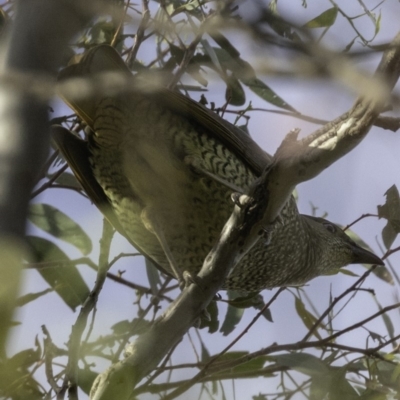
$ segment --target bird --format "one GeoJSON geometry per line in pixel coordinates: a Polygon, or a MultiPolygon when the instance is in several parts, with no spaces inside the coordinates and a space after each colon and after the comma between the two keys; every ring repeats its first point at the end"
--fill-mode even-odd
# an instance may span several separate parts
{"type": "MultiPolygon", "coordinates": [[[[161,271],[180,280],[185,272],[195,276],[199,271],[208,253],[216,242],[233,208],[231,197],[232,192],[246,193],[250,186],[272,162],[272,157],[258,146],[249,135],[202,105],[179,92],[160,87],[147,90],[145,85],[137,83],[118,52],[109,45],[100,45],[89,50],[78,63],[67,67],[59,73],[59,83],[67,83],[70,78],[106,79],[106,75],[97,74],[111,72],[121,74],[127,78],[126,90],[111,93],[97,92],[85,97],[74,96],[60,87],[60,95],[87,126],[87,139],[81,139],[60,126],[53,129],[53,140],[88,196],[117,230],[161,271]]],[[[277,287],[300,286],[318,276],[332,274],[348,264],[384,264],[379,257],[358,245],[335,224],[325,219],[299,213],[295,200],[292,196],[282,210],[267,239],[261,238],[231,271],[221,289],[250,293],[277,287]]]]}

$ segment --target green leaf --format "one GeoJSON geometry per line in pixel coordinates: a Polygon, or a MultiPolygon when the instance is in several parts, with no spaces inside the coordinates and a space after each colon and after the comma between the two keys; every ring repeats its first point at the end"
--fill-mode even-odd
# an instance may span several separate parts
{"type": "Polygon", "coordinates": [[[201,17],[202,15],[200,9],[201,11],[201,6],[203,3],[202,1],[200,4],[199,0],[191,0],[180,6],[175,8],[175,4],[171,13],[171,17],[175,16],[178,14],[182,12],[187,12],[197,17],[201,17]]]}
{"type": "Polygon", "coordinates": [[[285,354],[273,356],[270,356],[269,359],[274,360],[279,366],[283,366],[288,367],[295,370],[312,377],[320,377],[324,375],[329,373],[329,367],[323,361],[316,357],[312,355],[305,353],[291,353],[289,354],[285,354]]]}
{"type": "Polygon", "coordinates": [[[201,362],[204,363],[208,362],[210,358],[210,354],[208,350],[202,341],[201,342],[201,362]]]}
{"type": "Polygon", "coordinates": [[[333,7],[329,9],[328,9],[313,19],[309,21],[305,24],[302,26],[305,28],[314,28],[329,27],[333,25],[334,24],[337,17],[338,11],[337,7],[333,7]]]}
{"type": "Polygon", "coordinates": [[[115,34],[115,28],[114,24],[103,19],[97,23],[93,25],[89,32],[87,40],[85,41],[85,45],[103,44],[105,43],[110,44],[115,34]]]}
{"type": "Polygon", "coordinates": [[[34,224],[41,229],[55,237],[68,243],[73,245],[85,255],[91,252],[92,248],[92,244],[89,237],[78,224],[65,214],[51,205],[34,203],[30,205],[28,219],[34,224]]]}
{"type": "Polygon", "coordinates": [[[329,389],[329,396],[330,400],[344,400],[342,399],[351,400],[358,400],[359,398],[358,394],[346,378],[347,371],[345,367],[337,369],[333,369],[334,373],[331,373],[331,377],[329,389]]]}
{"type": "Polygon", "coordinates": [[[240,296],[237,296],[237,292],[231,290],[229,291],[228,292],[229,300],[226,302],[233,307],[240,308],[248,308],[256,306],[254,305],[264,304],[262,296],[257,292],[250,293],[244,296],[238,295],[240,296]]]}
{"type": "Polygon", "coordinates": [[[341,268],[339,271],[339,273],[343,273],[342,274],[354,277],[359,277],[359,275],[354,273],[351,271],[345,268],[341,268]]]}
{"type": "Polygon", "coordinates": [[[158,287],[161,283],[160,275],[158,270],[155,266],[154,264],[149,258],[145,257],[145,261],[146,271],[151,290],[154,295],[158,292],[158,287]]]}
{"type": "Polygon", "coordinates": [[[232,71],[236,78],[238,79],[258,96],[269,103],[281,108],[292,111],[297,111],[286,102],[269,87],[263,82],[256,77],[254,70],[251,65],[242,59],[237,54],[235,58],[227,51],[221,48],[212,48],[222,68],[232,71]]]}
{"type": "Polygon", "coordinates": [[[117,335],[123,335],[131,331],[132,327],[132,325],[131,321],[127,320],[124,320],[120,321],[111,326],[111,328],[114,334],[117,335]]]}
{"type": "Polygon", "coordinates": [[[75,308],[83,303],[89,294],[89,289],[75,266],[71,265],[62,265],[62,263],[68,263],[70,260],[64,252],[57,246],[53,243],[43,238],[34,236],[28,236],[27,240],[35,257],[36,262],[51,262],[55,264],[48,267],[38,268],[38,271],[50,286],[63,300],[71,309],[75,310],[75,308]],[[60,264],[56,265],[58,261],[60,264]]]}
{"type": "Polygon", "coordinates": [[[233,307],[229,305],[228,306],[228,307],[224,322],[220,329],[220,333],[221,331],[225,337],[226,336],[230,334],[236,327],[239,322],[240,322],[244,312],[244,310],[239,308],[233,307]]]}
{"type": "Polygon", "coordinates": [[[23,306],[49,293],[53,292],[53,290],[52,288],[49,288],[47,289],[40,292],[32,293],[19,297],[16,301],[16,306],[22,307],[23,306]]]}
{"type": "MultiPolygon", "coordinates": [[[[387,332],[391,339],[394,339],[395,334],[395,330],[390,318],[387,313],[384,313],[381,315],[385,325],[386,329],[387,332]]],[[[373,298],[375,301],[380,311],[382,311],[382,307],[375,296],[373,296],[373,298]]]]}
{"type": "Polygon", "coordinates": [[[397,236],[398,232],[397,233],[390,222],[388,222],[385,226],[382,231],[382,236],[383,242],[387,250],[388,249],[391,247],[397,236]]]}
{"type": "Polygon", "coordinates": [[[378,212],[379,218],[385,218],[388,222],[386,226],[382,232],[382,237],[386,248],[390,248],[395,239],[400,231],[400,198],[399,193],[397,187],[394,185],[389,188],[385,194],[386,196],[386,201],[384,205],[378,207],[378,212]]]}
{"type": "Polygon", "coordinates": [[[259,79],[255,77],[251,78],[242,80],[242,83],[249,87],[249,89],[261,98],[267,102],[281,108],[292,111],[296,110],[291,106],[273,91],[272,89],[259,79]]]}
{"type": "MultiPolygon", "coordinates": [[[[298,314],[301,319],[306,327],[311,330],[311,328],[317,320],[317,318],[312,315],[305,307],[304,303],[297,297],[295,297],[295,307],[298,314]]],[[[322,339],[318,332],[317,328],[313,333],[314,336],[321,340],[322,339]]],[[[319,327],[320,327],[324,325],[320,325],[319,327]]]]}
{"type": "Polygon", "coordinates": [[[65,172],[59,176],[55,181],[57,183],[64,186],[71,187],[81,190],[82,190],[82,187],[81,186],[74,175],[68,172],[65,172]]]}
{"type": "Polygon", "coordinates": [[[235,106],[240,106],[244,104],[245,104],[246,98],[245,93],[240,83],[236,78],[235,76],[231,76],[226,80],[227,88],[226,86],[225,98],[228,103],[235,106]]]}
{"type": "Polygon", "coordinates": [[[77,383],[79,387],[80,388],[87,394],[89,394],[95,379],[98,375],[99,374],[87,368],[84,369],[78,368],[77,373],[77,383]]]}
{"type": "MultiPolygon", "coordinates": [[[[259,371],[263,368],[265,363],[269,358],[266,356],[261,356],[256,358],[246,361],[239,365],[231,369],[230,368],[230,372],[238,373],[248,373],[246,374],[253,373],[259,371]]],[[[241,358],[245,356],[250,353],[243,351],[231,351],[233,352],[228,352],[224,354],[218,358],[218,362],[229,362],[234,361],[241,358]]],[[[216,375],[222,375],[225,373],[224,371],[216,375]]]]}
{"type": "Polygon", "coordinates": [[[381,12],[380,10],[378,17],[376,21],[375,28],[375,35],[377,35],[379,33],[381,25],[381,12]]]}

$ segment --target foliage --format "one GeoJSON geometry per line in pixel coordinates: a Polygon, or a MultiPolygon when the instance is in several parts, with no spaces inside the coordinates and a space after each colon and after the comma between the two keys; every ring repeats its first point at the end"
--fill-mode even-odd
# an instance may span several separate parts
{"type": "MultiPolygon", "coordinates": [[[[290,288],[276,292],[243,294],[229,292],[211,303],[198,325],[189,332],[182,345],[172,350],[157,369],[136,387],[133,396],[140,398],[144,393],[171,400],[195,385],[202,398],[233,398],[225,381],[262,378],[263,384],[246,392],[255,399],[305,398],[316,399],[395,399],[400,386],[399,327],[397,314],[400,280],[389,262],[387,267],[374,267],[351,279],[351,284],[339,293],[333,290],[318,304],[307,296],[307,288],[290,288]],[[298,319],[291,321],[291,328],[297,332],[292,341],[272,343],[267,337],[273,318],[271,310],[284,295],[294,300],[294,312],[298,319]],[[368,299],[367,314],[349,315],[344,325],[339,318],[349,312],[355,296],[374,296],[374,290],[370,288],[373,273],[382,278],[383,285],[396,294],[397,300],[386,306],[381,305],[378,298],[368,299]],[[254,343],[244,342],[256,323],[264,324],[265,334],[255,350],[254,343]],[[209,348],[217,335],[225,343],[211,353],[209,348]],[[248,350],[231,349],[239,339],[248,350]],[[379,319],[383,322],[378,333],[372,323],[379,319]],[[178,351],[190,353],[190,342],[194,353],[183,358],[178,351]],[[355,335],[364,338],[355,344],[350,340],[355,335]]],[[[256,98],[283,118],[296,117],[300,121],[322,122],[318,115],[303,115],[274,90],[273,72],[293,79],[306,75],[316,80],[324,76],[341,75],[323,63],[324,55],[315,51],[315,47],[336,27],[335,36],[345,22],[351,27],[353,36],[345,37],[333,57],[337,57],[336,67],[346,68],[342,56],[347,53],[349,59],[376,49],[375,40],[381,29],[381,4],[358,15],[345,11],[346,3],[325,2],[325,8],[315,15],[303,9],[300,14],[308,19],[291,22],[280,9],[278,0],[271,1],[268,8],[260,3],[237,5],[230,1],[211,2],[174,0],[152,1],[142,0],[141,6],[132,2],[112,1],[102,16],[92,22],[71,47],[74,56],[100,43],[111,44],[121,53],[132,71],[138,75],[147,74],[164,85],[181,91],[199,101],[244,129],[256,108],[252,105],[256,98]],[[246,45],[250,40],[267,55],[264,64],[251,56],[247,57],[246,45]],[[209,94],[214,86],[223,89],[224,99],[209,94]]],[[[63,300],[63,328],[68,330],[67,335],[58,337],[57,330],[44,325],[41,331],[31,329],[33,346],[1,357],[0,397],[14,399],[64,398],[68,390],[70,398],[86,398],[96,374],[121,357],[128,342],[145,331],[177,295],[177,284],[147,263],[147,275],[139,281],[131,269],[137,254],[124,254],[119,244],[110,257],[110,245],[114,238],[109,226],[104,225],[99,248],[91,249],[99,234],[89,224],[81,225],[76,212],[70,217],[60,210],[66,189],[72,201],[90,207],[79,184],[54,151],[34,192],[30,220],[36,227],[35,236],[29,237],[33,258],[25,260],[27,270],[36,269],[47,283],[40,282],[34,291],[22,294],[18,304],[23,308],[44,299],[63,300]],[[96,320],[107,302],[124,291],[129,293],[126,317],[106,326],[98,326],[96,320]],[[113,280],[120,289],[104,296],[103,284],[113,280]],[[46,204],[36,197],[40,194],[53,204],[46,204]],[[76,307],[81,307],[79,315],[70,314],[76,307]]],[[[400,249],[392,247],[399,232],[399,193],[395,185],[386,191],[386,203],[378,207],[378,212],[360,217],[384,218],[387,224],[382,231],[384,261],[400,249]]],[[[53,117],[53,122],[62,123],[76,134],[85,137],[84,125],[65,109],[53,117]]],[[[1,8],[1,24],[12,24],[13,4],[7,1],[1,8]]],[[[73,57],[67,54],[66,63],[73,57]]]]}

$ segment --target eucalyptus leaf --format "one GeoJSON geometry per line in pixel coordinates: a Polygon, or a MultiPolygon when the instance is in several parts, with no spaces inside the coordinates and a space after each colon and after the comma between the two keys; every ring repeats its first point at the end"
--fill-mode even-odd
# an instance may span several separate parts
{"type": "Polygon", "coordinates": [[[338,8],[337,7],[333,7],[328,9],[316,17],[309,21],[305,24],[302,26],[305,28],[315,28],[328,27],[332,26],[335,22],[337,17],[338,12],[338,8]]]}
{"type": "Polygon", "coordinates": [[[28,219],[35,225],[49,234],[74,246],[83,254],[86,255],[92,251],[92,243],[89,237],[77,223],[61,211],[51,205],[35,203],[30,205],[29,210],[28,219]]]}
{"type": "Polygon", "coordinates": [[[57,246],[53,243],[43,238],[35,236],[28,236],[27,240],[31,247],[36,262],[41,263],[51,262],[53,265],[48,267],[38,268],[38,271],[50,286],[62,299],[70,308],[74,310],[85,301],[90,291],[76,267],[68,263],[70,260],[64,252],[57,246]]]}
{"type": "Polygon", "coordinates": [[[236,327],[239,322],[240,322],[244,312],[244,309],[240,308],[233,307],[229,305],[228,306],[228,307],[226,315],[223,323],[220,329],[220,332],[225,336],[229,335],[236,327]]]}
{"type": "Polygon", "coordinates": [[[268,358],[273,360],[280,366],[285,366],[312,377],[320,377],[324,375],[324,374],[328,374],[330,370],[328,365],[318,358],[310,354],[306,353],[291,353],[287,354],[278,355],[274,356],[271,356],[268,358]]]}
{"type": "Polygon", "coordinates": [[[399,192],[396,186],[392,185],[385,193],[386,197],[386,201],[384,205],[377,206],[379,218],[383,218],[387,220],[387,225],[383,228],[382,233],[382,237],[385,247],[389,249],[400,232],[400,199],[399,192]]]}

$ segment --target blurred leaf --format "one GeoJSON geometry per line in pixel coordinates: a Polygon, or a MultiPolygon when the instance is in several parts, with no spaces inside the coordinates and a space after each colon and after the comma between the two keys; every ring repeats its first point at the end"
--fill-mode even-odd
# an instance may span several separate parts
{"type": "Polygon", "coordinates": [[[258,78],[254,77],[255,78],[241,80],[246,85],[252,91],[261,98],[267,102],[281,108],[292,111],[296,110],[291,106],[279,96],[268,86],[258,78]]]}
{"type": "Polygon", "coordinates": [[[32,293],[27,294],[18,298],[16,301],[16,306],[22,307],[23,306],[47,294],[53,292],[53,288],[49,288],[40,292],[32,293]]]}
{"type": "Polygon", "coordinates": [[[257,292],[253,292],[248,294],[244,296],[240,295],[238,297],[237,292],[230,290],[228,291],[227,291],[229,298],[229,300],[227,300],[227,303],[232,306],[238,308],[248,308],[252,307],[257,304],[263,304],[263,299],[261,295],[257,292]]]}
{"type": "MultiPolygon", "coordinates": [[[[227,292],[230,299],[227,302],[230,306],[243,309],[246,308],[253,308],[257,310],[261,310],[265,304],[262,296],[257,292],[250,293],[244,296],[241,295],[237,292],[231,290],[227,292]]],[[[272,314],[268,308],[262,314],[264,318],[268,320],[269,322],[273,322],[272,314]]]]}
{"type": "Polygon", "coordinates": [[[76,188],[82,191],[82,187],[81,186],[74,175],[68,172],[65,172],[59,176],[55,181],[57,183],[61,185],[76,188]]]}
{"type": "Polygon", "coordinates": [[[240,129],[249,136],[250,136],[250,132],[249,131],[247,123],[246,125],[238,125],[237,127],[240,129]]]}
{"type": "Polygon", "coordinates": [[[222,68],[217,56],[215,52],[213,47],[211,46],[207,40],[203,39],[202,38],[201,43],[202,45],[205,53],[209,56],[212,62],[218,70],[222,70],[222,68]]]}
{"type": "Polygon", "coordinates": [[[376,360],[372,363],[370,363],[370,371],[377,377],[379,381],[382,385],[390,388],[396,391],[398,391],[400,387],[400,364],[392,359],[387,361],[381,360],[376,360]]]}
{"type": "Polygon", "coordinates": [[[228,307],[226,315],[223,324],[220,329],[220,333],[221,331],[225,337],[226,336],[230,334],[236,327],[239,322],[240,322],[244,312],[244,310],[239,308],[233,307],[229,305],[228,306],[228,307]]]}
{"type": "Polygon", "coordinates": [[[121,335],[129,333],[132,335],[139,335],[147,331],[151,327],[152,323],[149,321],[139,317],[140,318],[135,318],[131,321],[127,320],[123,320],[118,322],[111,326],[111,328],[116,335],[121,335]]]}
{"type": "Polygon", "coordinates": [[[228,103],[235,106],[240,106],[244,104],[245,104],[246,98],[245,93],[241,85],[234,75],[233,75],[227,79],[226,83],[227,85],[225,94],[225,98],[228,103]]]}
{"type": "MultiPolygon", "coordinates": [[[[301,319],[306,327],[311,330],[311,328],[317,320],[317,318],[310,313],[305,307],[304,303],[297,297],[295,297],[295,307],[298,314],[301,319]]],[[[315,336],[320,340],[322,339],[319,333],[317,328],[315,331],[314,329],[313,335],[315,336]]],[[[322,327],[324,325],[320,324],[318,328],[322,327]]]]}
{"type": "Polygon", "coordinates": [[[382,231],[382,236],[383,242],[387,250],[388,249],[391,247],[397,236],[398,232],[397,233],[390,222],[388,222],[382,231]]]}
{"type": "Polygon", "coordinates": [[[1,36],[4,32],[4,29],[7,25],[9,21],[9,18],[7,14],[3,9],[4,8],[0,7],[0,32],[1,36]]]}
{"type": "Polygon", "coordinates": [[[293,25],[281,18],[278,13],[277,8],[277,1],[271,1],[269,4],[269,10],[271,11],[271,15],[267,16],[268,22],[271,28],[279,35],[283,37],[291,40],[295,42],[301,42],[301,38],[298,35],[293,28],[293,25]]]}
{"type": "Polygon", "coordinates": [[[41,357],[40,351],[39,349],[33,350],[35,349],[28,349],[20,352],[16,354],[8,360],[8,367],[12,369],[23,369],[25,370],[40,360],[40,355],[41,357]]]}
{"type": "Polygon", "coordinates": [[[305,24],[302,26],[305,28],[316,28],[327,27],[331,26],[335,23],[337,16],[338,12],[338,8],[337,7],[333,7],[329,9],[328,9],[313,19],[309,21],[305,24]]]}
{"type": "Polygon", "coordinates": [[[180,13],[183,12],[188,12],[188,13],[197,17],[201,17],[202,16],[201,11],[201,7],[200,7],[203,2],[200,3],[199,0],[191,0],[175,8],[175,4],[174,7],[172,14],[171,12],[171,17],[175,16],[180,13]]]}
{"type": "Polygon", "coordinates": [[[98,375],[99,374],[93,371],[88,368],[83,369],[78,367],[77,372],[77,382],[78,386],[82,389],[84,393],[89,394],[95,379],[98,375]]]}
{"type": "MultiPolygon", "coordinates": [[[[269,308],[268,308],[263,311],[262,315],[266,320],[270,322],[274,322],[273,319],[272,314],[269,308]]],[[[264,307],[265,304],[263,303],[261,304],[252,306],[255,308],[255,309],[260,310],[264,307]]]]}
{"type": "Polygon", "coordinates": [[[118,335],[122,335],[127,333],[131,330],[132,326],[132,323],[128,320],[124,320],[120,321],[111,326],[111,328],[114,334],[118,335]]]}
{"type": "MultiPolygon", "coordinates": [[[[262,369],[264,365],[268,358],[267,356],[261,356],[254,359],[252,359],[231,369],[230,368],[230,372],[241,373],[245,373],[256,372],[262,369]]],[[[245,356],[249,354],[247,351],[231,351],[233,352],[228,352],[219,357],[217,362],[220,363],[234,361],[245,356]]],[[[221,375],[225,374],[221,371],[221,375]]]]}
{"type": "Polygon", "coordinates": [[[381,388],[379,387],[375,387],[377,388],[368,388],[362,392],[361,397],[360,395],[359,400],[388,400],[388,398],[386,395],[386,393],[382,392],[381,388]]]}
{"type": "Polygon", "coordinates": [[[356,40],[357,38],[358,40],[358,36],[355,36],[346,46],[343,52],[346,53],[350,51],[356,40]]]}
{"type": "Polygon", "coordinates": [[[158,287],[161,283],[160,275],[158,269],[156,268],[154,264],[149,258],[145,257],[145,261],[146,271],[150,287],[153,294],[154,296],[158,291],[158,287]]]}
{"type": "Polygon", "coordinates": [[[2,358],[0,365],[0,398],[2,399],[23,400],[40,400],[44,398],[44,394],[41,390],[41,386],[34,378],[29,368],[39,362],[40,362],[41,354],[39,347],[35,350],[31,349],[21,351],[9,359],[2,358]]]}
{"type": "Polygon", "coordinates": [[[46,281],[57,293],[69,307],[73,310],[84,302],[90,291],[76,267],[72,265],[65,266],[60,264],[71,261],[62,250],[53,243],[43,238],[28,235],[27,240],[31,246],[36,262],[59,262],[60,266],[53,266],[46,268],[37,268],[38,271],[46,281]]]}
{"type": "MultiPolygon", "coordinates": [[[[385,325],[387,334],[389,335],[391,339],[394,339],[395,334],[395,330],[390,318],[387,313],[383,313],[382,316],[383,321],[385,325]]],[[[382,307],[375,295],[373,298],[378,307],[380,311],[382,311],[382,307]]]]}
{"type": "Polygon", "coordinates": [[[346,377],[347,370],[345,365],[345,367],[337,369],[332,369],[329,390],[329,396],[330,400],[344,400],[342,399],[351,400],[358,400],[359,398],[358,394],[349,382],[346,377]]]}
{"type": "Polygon", "coordinates": [[[381,12],[380,10],[378,17],[376,21],[375,28],[375,35],[377,35],[379,33],[381,25],[381,12]]]}
{"type": "Polygon", "coordinates": [[[386,196],[386,201],[384,205],[378,207],[378,212],[379,218],[385,218],[388,222],[386,226],[382,232],[382,237],[385,245],[387,249],[391,246],[400,230],[400,200],[399,193],[397,187],[394,185],[389,188],[385,194],[386,196]]]}
{"type": "Polygon", "coordinates": [[[201,362],[203,363],[207,362],[210,358],[210,354],[208,350],[205,346],[203,342],[201,340],[201,362]]]}
{"type": "Polygon", "coordinates": [[[41,229],[55,237],[73,245],[85,255],[91,252],[92,248],[92,244],[89,237],[77,223],[65,214],[53,206],[46,204],[40,204],[36,203],[30,205],[28,219],[34,224],[41,229]]]}
{"type": "Polygon", "coordinates": [[[320,377],[329,373],[330,370],[328,365],[318,358],[312,355],[305,353],[288,353],[290,354],[285,354],[273,356],[269,356],[268,358],[275,361],[279,366],[285,366],[312,377],[320,377]]]}
{"type": "Polygon", "coordinates": [[[106,44],[110,44],[114,36],[115,32],[115,27],[113,23],[103,19],[98,22],[94,24],[88,32],[88,36],[84,42],[85,47],[86,46],[90,45],[91,48],[93,45],[106,44]]]}
{"type": "Polygon", "coordinates": [[[344,267],[340,269],[339,268],[339,273],[343,273],[342,274],[354,277],[359,277],[359,275],[349,270],[344,267]]]}
{"type": "Polygon", "coordinates": [[[281,108],[292,111],[296,111],[296,110],[275,93],[270,87],[256,77],[254,70],[249,63],[243,60],[238,56],[234,59],[226,50],[219,48],[212,48],[219,61],[219,64],[224,68],[231,71],[235,76],[238,79],[258,96],[269,103],[281,108]]]}

